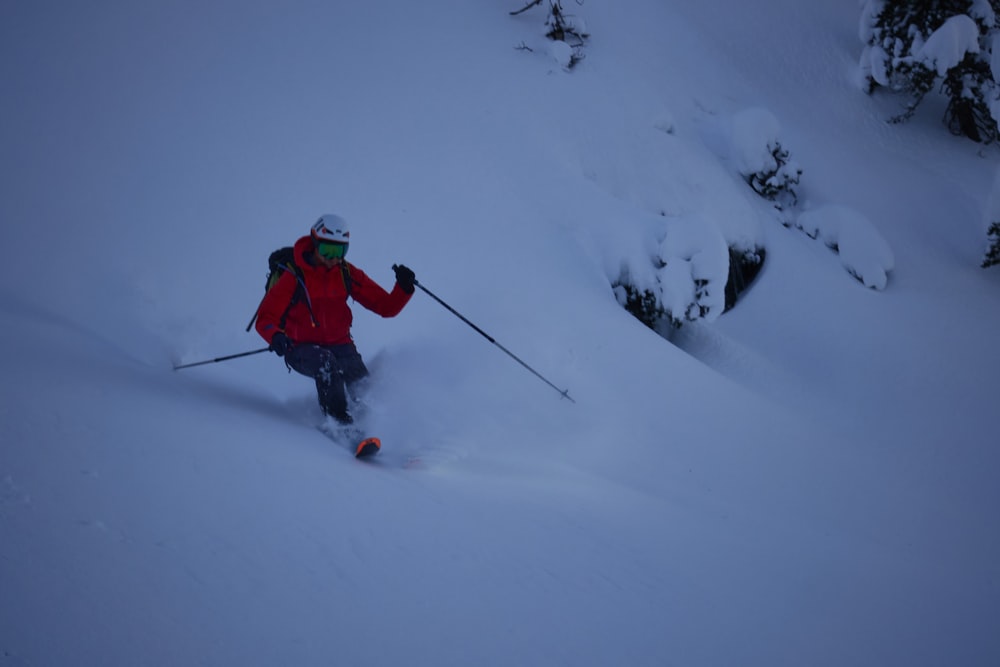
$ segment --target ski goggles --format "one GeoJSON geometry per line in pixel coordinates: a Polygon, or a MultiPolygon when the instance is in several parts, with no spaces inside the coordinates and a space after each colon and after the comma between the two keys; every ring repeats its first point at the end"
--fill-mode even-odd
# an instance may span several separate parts
{"type": "Polygon", "coordinates": [[[349,245],[345,243],[318,241],[316,247],[317,252],[323,259],[327,260],[342,259],[346,254],[349,245]]]}

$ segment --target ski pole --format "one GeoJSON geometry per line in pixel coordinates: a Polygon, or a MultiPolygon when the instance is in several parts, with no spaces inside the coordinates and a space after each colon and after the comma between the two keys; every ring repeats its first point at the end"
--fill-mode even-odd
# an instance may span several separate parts
{"type": "Polygon", "coordinates": [[[568,395],[568,390],[561,390],[555,385],[530,366],[499,343],[492,337],[461,314],[425,287],[418,281],[414,279],[414,285],[418,287],[433,299],[501,350],[533,374],[555,390],[563,397],[575,404],[575,400],[568,395]]]}
{"type": "Polygon", "coordinates": [[[186,364],[180,365],[174,365],[174,371],[178,370],[207,364],[220,362],[241,357],[244,357],[269,351],[271,347],[265,347],[263,348],[241,353],[220,357],[213,359],[186,364]]]}

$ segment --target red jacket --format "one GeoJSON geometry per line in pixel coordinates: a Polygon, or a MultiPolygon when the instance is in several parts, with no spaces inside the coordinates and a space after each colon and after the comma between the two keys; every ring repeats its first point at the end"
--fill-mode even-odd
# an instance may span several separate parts
{"type": "MultiPolygon", "coordinates": [[[[295,344],[304,343],[327,345],[346,344],[352,342],[350,332],[353,316],[347,301],[348,295],[341,265],[327,268],[314,259],[313,242],[310,236],[304,236],[295,243],[294,252],[295,260],[303,275],[307,298],[301,298],[289,308],[289,304],[296,290],[297,276],[293,273],[285,271],[274,286],[266,294],[259,308],[255,330],[270,344],[274,335],[282,330],[295,344]],[[280,322],[287,309],[283,328],[280,322]]],[[[408,302],[412,295],[406,293],[396,284],[391,292],[387,292],[357,267],[346,262],[351,282],[351,298],[364,307],[384,317],[392,317],[398,314],[408,302]]]]}

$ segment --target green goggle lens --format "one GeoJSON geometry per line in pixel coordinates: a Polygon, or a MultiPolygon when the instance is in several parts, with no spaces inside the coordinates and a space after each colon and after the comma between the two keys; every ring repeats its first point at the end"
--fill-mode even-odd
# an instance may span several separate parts
{"type": "Polygon", "coordinates": [[[341,259],[346,255],[348,244],[331,242],[319,242],[317,245],[317,251],[320,256],[326,260],[341,259]]]}

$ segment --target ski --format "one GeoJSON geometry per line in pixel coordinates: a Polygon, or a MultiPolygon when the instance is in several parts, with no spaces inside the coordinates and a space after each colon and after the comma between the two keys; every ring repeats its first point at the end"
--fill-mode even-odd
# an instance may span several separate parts
{"type": "Polygon", "coordinates": [[[367,437],[357,444],[355,451],[355,457],[359,459],[368,459],[378,454],[381,448],[381,442],[379,438],[373,437],[367,437]]]}
{"type": "Polygon", "coordinates": [[[318,426],[318,430],[338,445],[351,451],[357,459],[371,459],[381,451],[381,440],[376,437],[365,436],[363,432],[355,426],[341,425],[333,425],[328,422],[318,426]]]}

